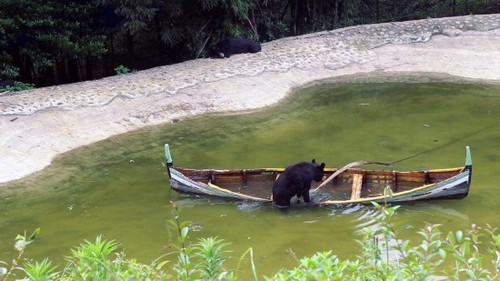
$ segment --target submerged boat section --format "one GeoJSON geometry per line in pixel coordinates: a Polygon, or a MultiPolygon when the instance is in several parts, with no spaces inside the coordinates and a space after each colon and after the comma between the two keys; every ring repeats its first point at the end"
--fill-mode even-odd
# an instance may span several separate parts
{"type": "MultiPolygon", "coordinates": [[[[409,171],[373,170],[350,168],[345,170],[319,189],[315,190],[321,183],[313,183],[311,190],[311,197],[314,205],[368,204],[372,202],[384,203],[400,203],[424,200],[451,199],[458,199],[466,197],[469,191],[472,173],[472,161],[470,149],[467,145],[466,150],[465,165],[461,167],[429,170],[409,171]]],[[[218,197],[228,199],[271,203],[272,188],[275,180],[285,168],[264,168],[242,169],[194,169],[174,166],[170,150],[170,145],[165,145],[166,166],[171,188],[179,192],[218,197]]],[[[325,168],[325,176],[329,177],[339,169],[331,168],[325,168]]]]}

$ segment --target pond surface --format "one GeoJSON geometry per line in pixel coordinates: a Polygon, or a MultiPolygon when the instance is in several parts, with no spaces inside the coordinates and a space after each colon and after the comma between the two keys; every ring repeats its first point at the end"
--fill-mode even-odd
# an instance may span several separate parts
{"type": "Polygon", "coordinates": [[[420,238],[416,231],[427,223],[441,224],[444,231],[468,228],[471,224],[500,226],[500,218],[497,209],[500,198],[500,86],[440,83],[341,83],[315,87],[294,95],[278,106],[254,113],[235,115],[212,115],[151,128],[112,138],[91,146],[80,148],[60,157],[39,175],[3,188],[0,195],[0,260],[9,260],[16,254],[13,245],[16,234],[41,228],[39,239],[27,249],[26,256],[38,259],[48,257],[62,264],[71,247],[100,235],[118,241],[129,256],[148,262],[173,249],[169,245],[175,238],[167,228],[166,220],[172,218],[172,201],[180,207],[181,220],[192,221],[196,226],[190,234],[192,242],[200,237],[217,236],[230,243],[234,264],[249,247],[253,247],[258,274],[272,275],[278,268],[296,266],[296,259],[319,251],[332,250],[342,258],[354,258],[361,248],[353,239],[360,238],[360,229],[369,226],[373,207],[360,206],[296,209],[285,213],[266,205],[236,202],[182,195],[170,190],[164,167],[163,144],[170,143],[175,164],[180,166],[222,168],[281,167],[315,158],[331,167],[339,167],[357,160],[392,162],[411,156],[416,156],[396,164],[392,169],[426,169],[463,166],[466,145],[471,145],[474,167],[471,190],[467,199],[418,203],[402,206],[398,211],[395,223],[405,239],[420,238]]]}

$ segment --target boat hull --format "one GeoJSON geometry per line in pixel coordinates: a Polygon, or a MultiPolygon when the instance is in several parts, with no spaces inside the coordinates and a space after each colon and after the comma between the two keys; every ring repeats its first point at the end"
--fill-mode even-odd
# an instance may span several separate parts
{"type": "MultiPolygon", "coordinates": [[[[312,205],[372,204],[370,202],[385,203],[405,203],[426,200],[457,199],[466,197],[469,192],[472,175],[472,163],[469,147],[466,147],[466,166],[456,168],[414,171],[398,171],[376,170],[346,169],[336,176],[337,169],[325,169],[325,177],[335,174],[336,178],[319,189],[317,183],[313,184],[311,190],[312,205]]],[[[226,170],[204,169],[193,169],[178,167],[174,167],[168,146],[166,144],[167,168],[171,188],[179,192],[237,200],[271,203],[272,186],[275,180],[284,169],[280,168],[241,169],[226,170]]]]}

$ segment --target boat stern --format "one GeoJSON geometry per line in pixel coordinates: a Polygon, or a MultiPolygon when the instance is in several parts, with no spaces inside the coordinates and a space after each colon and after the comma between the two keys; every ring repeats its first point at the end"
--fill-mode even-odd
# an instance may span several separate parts
{"type": "Polygon", "coordinates": [[[472,176],[472,159],[470,146],[466,146],[466,155],[464,171],[468,172],[467,189],[467,193],[466,191],[463,195],[463,197],[466,197],[468,194],[470,188],[472,176]]]}
{"type": "Polygon", "coordinates": [[[165,144],[164,147],[165,153],[165,157],[166,161],[165,164],[167,171],[167,173],[170,179],[171,179],[171,177],[170,168],[173,167],[173,160],[170,151],[169,144],[165,144]]]}

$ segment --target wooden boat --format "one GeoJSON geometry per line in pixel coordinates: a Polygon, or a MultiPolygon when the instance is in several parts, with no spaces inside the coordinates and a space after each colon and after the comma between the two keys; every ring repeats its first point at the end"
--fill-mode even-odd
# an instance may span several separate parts
{"type": "MultiPolygon", "coordinates": [[[[466,197],[470,187],[472,171],[472,161],[470,149],[467,145],[466,150],[465,167],[412,171],[370,170],[351,168],[342,169],[325,168],[325,177],[336,176],[319,190],[315,190],[319,184],[313,183],[311,190],[311,199],[314,205],[368,204],[372,202],[383,203],[401,203],[422,200],[457,199],[466,197]]],[[[178,192],[197,194],[239,200],[263,202],[272,202],[271,195],[274,181],[285,168],[230,169],[228,170],[183,168],[174,166],[170,151],[169,145],[165,144],[166,165],[171,187],[178,192]]]]}

